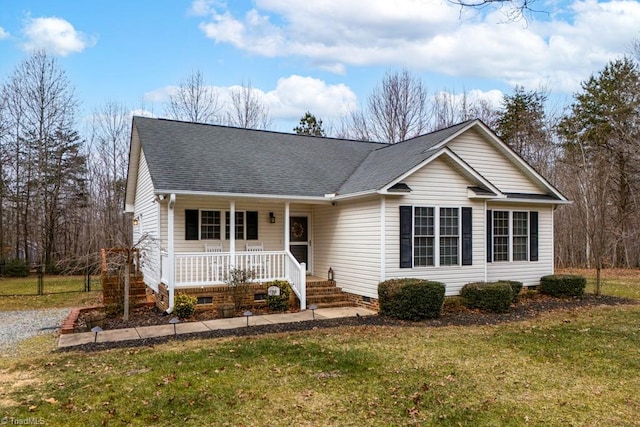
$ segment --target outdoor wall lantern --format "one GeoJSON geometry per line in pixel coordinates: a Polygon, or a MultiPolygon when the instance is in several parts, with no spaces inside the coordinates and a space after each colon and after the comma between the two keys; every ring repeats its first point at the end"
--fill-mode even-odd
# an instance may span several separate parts
{"type": "Polygon", "coordinates": [[[271,224],[272,222],[272,224],[276,222],[276,218],[274,212],[269,212],[269,220],[271,224]]]}
{"type": "Polygon", "coordinates": [[[133,226],[138,226],[139,224],[139,218],[137,217],[135,217],[132,222],[133,226]]]}
{"type": "Polygon", "coordinates": [[[328,281],[333,281],[334,279],[334,270],[330,267],[328,271],[328,281]]]}

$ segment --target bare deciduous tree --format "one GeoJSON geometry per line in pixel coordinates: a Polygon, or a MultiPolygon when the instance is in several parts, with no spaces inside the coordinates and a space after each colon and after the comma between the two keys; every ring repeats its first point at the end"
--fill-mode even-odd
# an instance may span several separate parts
{"type": "Polygon", "coordinates": [[[396,143],[424,133],[427,128],[429,119],[428,98],[428,91],[420,79],[412,75],[406,69],[400,72],[390,72],[386,73],[380,85],[373,90],[368,99],[366,116],[367,128],[373,139],[383,142],[396,143]]]}
{"type": "Polygon", "coordinates": [[[262,99],[258,92],[252,88],[250,80],[247,84],[243,83],[239,86],[235,86],[230,89],[230,100],[229,111],[227,111],[227,125],[243,128],[252,129],[268,129],[271,125],[272,119],[270,115],[268,106],[262,99]]]}
{"type": "Polygon", "coordinates": [[[170,95],[168,110],[169,115],[172,119],[204,123],[217,123],[221,121],[220,118],[221,107],[218,93],[214,87],[206,85],[201,71],[195,71],[181,81],[175,92],[170,95]]]}
{"type": "Polygon", "coordinates": [[[2,88],[11,131],[8,142],[11,152],[12,183],[15,233],[14,238],[16,257],[23,257],[28,260],[36,259],[50,265],[57,256],[56,251],[64,252],[64,248],[59,247],[58,232],[66,225],[62,220],[61,212],[75,199],[83,195],[82,178],[84,171],[84,159],[81,153],[81,142],[78,134],[73,128],[75,111],[77,104],[73,89],[63,69],[59,67],[55,59],[40,51],[33,54],[16,67],[8,82],[2,88]]]}
{"type": "MultiPolygon", "coordinates": [[[[96,237],[100,244],[109,247],[122,246],[129,247],[131,243],[131,225],[123,213],[127,171],[129,142],[131,125],[131,115],[127,107],[115,101],[107,101],[102,107],[94,112],[90,126],[89,151],[91,155],[89,160],[92,203],[95,210],[94,220],[96,237]]],[[[93,248],[91,252],[96,252],[98,248],[93,248]]]]}
{"type": "Polygon", "coordinates": [[[460,6],[461,10],[470,9],[481,10],[490,7],[496,8],[502,11],[507,19],[507,21],[518,21],[527,17],[527,15],[543,12],[543,10],[534,9],[534,5],[537,0],[447,0],[451,3],[460,6]]]}

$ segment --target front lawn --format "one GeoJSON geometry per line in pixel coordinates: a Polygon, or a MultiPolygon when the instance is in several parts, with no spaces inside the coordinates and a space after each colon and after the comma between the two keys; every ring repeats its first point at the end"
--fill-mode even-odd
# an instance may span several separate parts
{"type": "Polygon", "coordinates": [[[154,425],[381,425],[634,425],[640,410],[640,306],[621,306],[558,311],[533,320],[495,326],[452,327],[441,328],[361,326],[244,338],[174,341],[151,348],[117,349],[89,353],[48,351],[40,354],[29,354],[44,344],[42,337],[36,346],[25,341],[19,354],[0,361],[0,401],[5,415],[16,418],[41,417],[48,425],[94,425],[107,424],[154,425]]]}
{"type": "MultiPolygon", "coordinates": [[[[355,326],[248,337],[172,341],[152,347],[104,350],[91,353],[56,351],[54,336],[41,336],[23,342],[18,348],[0,356],[0,416],[15,420],[34,419],[49,425],[261,425],[284,426],[495,425],[637,425],[640,403],[640,305],[590,307],[541,313],[534,319],[489,326],[355,326]]],[[[603,293],[633,297],[637,291],[637,275],[629,273],[608,278],[603,293]]]]}

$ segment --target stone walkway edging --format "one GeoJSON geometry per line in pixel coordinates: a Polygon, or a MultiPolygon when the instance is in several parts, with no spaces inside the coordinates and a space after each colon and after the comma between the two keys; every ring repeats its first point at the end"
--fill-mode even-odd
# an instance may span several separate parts
{"type": "MultiPolygon", "coordinates": [[[[58,342],[58,348],[67,348],[96,342],[97,343],[112,342],[153,338],[174,335],[196,333],[222,329],[233,329],[245,327],[279,323],[284,323],[308,321],[314,319],[326,319],[375,315],[377,312],[361,307],[337,307],[331,308],[316,309],[315,312],[308,310],[292,313],[273,314],[244,317],[237,317],[225,319],[216,319],[204,321],[179,323],[174,325],[171,324],[107,330],[96,333],[92,332],[75,333],[63,332],[67,323],[75,313],[75,320],[83,309],[73,309],[64,324],[58,342]]],[[[90,307],[85,310],[95,309],[95,307],[90,307]]],[[[73,319],[71,332],[73,332],[73,319]]]]}

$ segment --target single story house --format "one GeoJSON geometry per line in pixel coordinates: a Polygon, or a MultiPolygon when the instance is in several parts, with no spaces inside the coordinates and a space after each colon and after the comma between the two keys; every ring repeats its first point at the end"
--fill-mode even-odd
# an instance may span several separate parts
{"type": "Polygon", "coordinates": [[[276,279],[289,280],[303,310],[306,306],[306,280],[309,275],[326,278],[329,270],[332,278],[355,303],[376,307],[378,283],[387,279],[413,277],[445,282],[447,295],[456,295],[467,282],[508,279],[521,281],[527,286],[538,285],[540,277],[554,272],[553,218],[556,207],[569,202],[561,193],[503,142],[481,120],[472,120],[395,144],[388,144],[317,137],[142,117],[133,117],[126,194],[126,211],[133,214],[133,238],[144,248],[142,266],[145,283],[155,293],[166,297],[165,306],[171,311],[176,290],[211,289],[223,285],[231,268],[252,269],[261,283],[276,279]]]}

